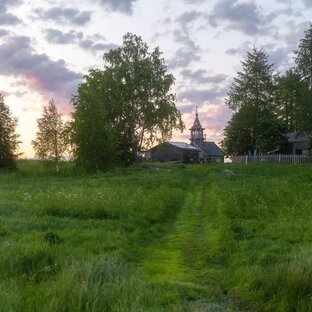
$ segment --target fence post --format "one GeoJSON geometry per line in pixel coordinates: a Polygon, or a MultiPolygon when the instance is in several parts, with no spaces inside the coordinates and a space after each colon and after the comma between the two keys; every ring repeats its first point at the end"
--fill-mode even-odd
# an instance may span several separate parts
{"type": "Polygon", "coordinates": [[[248,162],[248,155],[246,155],[245,158],[245,163],[247,166],[248,162]]]}
{"type": "Polygon", "coordinates": [[[279,154],[278,162],[281,163],[281,154],[279,154]]]}

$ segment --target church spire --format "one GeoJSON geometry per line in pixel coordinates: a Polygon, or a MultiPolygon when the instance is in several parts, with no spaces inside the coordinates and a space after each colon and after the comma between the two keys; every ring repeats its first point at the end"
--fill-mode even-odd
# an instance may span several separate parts
{"type": "Polygon", "coordinates": [[[192,127],[189,129],[191,133],[191,137],[190,140],[192,145],[199,147],[201,147],[203,143],[204,139],[204,137],[203,133],[204,127],[203,129],[199,120],[198,113],[198,108],[196,105],[195,120],[192,127]]]}
{"type": "Polygon", "coordinates": [[[190,130],[204,130],[204,127],[203,129],[199,120],[198,113],[198,106],[196,106],[195,120],[193,124],[193,125],[190,130]]]}

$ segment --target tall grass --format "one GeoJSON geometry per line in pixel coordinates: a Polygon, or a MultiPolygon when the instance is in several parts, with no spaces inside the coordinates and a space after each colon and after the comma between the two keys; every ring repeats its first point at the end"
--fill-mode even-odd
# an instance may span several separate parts
{"type": "Polygon", "coordinates": [[[158,167],[149,169],[139,168],[117,169],[112,172],[91,175],[81,172],[77,174],[71,165],[64,164],[59,175],[39,162],[20,162],[18,172],[0,172],[0,311],[160,311],[170,311],[179,305],[180,297],[174,289],[160,287],[150,282],[147,278],[132,262],[143,258],[142,249],[162,234],[174,219],[183,202],[183,176],[180,172],[158,167]],[[48,235],[60,238],[57,242],[45,239],[48,235]]]}
{"type": "MultiPolygon", "coordinates": [[[[215,231],[215,250],[210,252],[210,257],[218,257],[225,260],[220,268],[214,274],[226,290],[237,300],[258,311],[312,311],[312,256],[310,246],[312,239],[312,214],[311,210],[312,196],[312,170],[310,166],[304,166],[256,164],[251,166],[237,166],[231,167],[235,172],[236,176],[224,176],[219,169],[211,173],[210,179],[214,181],[209,189],[211,197],[207,199],[206,208],[212,210],[208,223],[214,223],[215,231]]],[[[207,266],[213,264],[209,258],[207,266]]]]}
{"type": "Polygon", "coordinates": [[[72,164],[64,163],[58,175],[41,162],[19,162],[18,172],[0,172],[0,311],[167,311],[237,311],[236,305],[255,311],[312,311],[312,215],[311,211],[312,193],[312,168],[307,165],[273,165],[269,164],[237,165],[175,165],[159,164],[113,170],[109,172],[92,175],[77,171],[72,164]],[[225,167],[234,170],[235,176],[223,175],[225,167]]]}

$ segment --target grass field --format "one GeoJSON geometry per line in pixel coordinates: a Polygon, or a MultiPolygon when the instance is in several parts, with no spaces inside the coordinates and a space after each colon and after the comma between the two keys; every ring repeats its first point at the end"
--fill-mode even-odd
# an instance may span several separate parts
{"type": "Polygon", "coordinates": [[[64,164],[59,175],[54,174],[54,168],[46,168],[41,162],[21,161],[17,173],[0,172],[0,311],[67,311],[292,311],[312,311],[312,167],[307,165],[180,165],[157,164],[116,170],[96,175],[92,175],[81,172],[69,164],[64,164]],[[229,176],[222,174],[225,168],[231,168],[236,174],[229,176]]]}

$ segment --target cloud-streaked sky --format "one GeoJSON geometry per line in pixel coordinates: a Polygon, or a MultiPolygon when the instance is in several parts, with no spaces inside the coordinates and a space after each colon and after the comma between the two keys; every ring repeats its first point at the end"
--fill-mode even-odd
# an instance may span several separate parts
{"type": "MultiPolygon", "coordinates": [[[[312,0],[105,0],[45,0],[0,0],[0,91],[5,97],[5,101],[19,120],[19,131],[23,142],[21,149],[27,156],[32,157],[31,141],[36,135],[36,119],[42,114],[42,106],[48,104],[50,98],[54,98],[58,108],[66,115],[72,110],[70,99],[76,93],[77,87],[90,68],[103,68],[103,53],[122,44],[122,36],[127,32],[132,32],[141,36],[151,49],[159,45],[167,64],[169,70],[176,78],[175,90],[178,100],[177,104],[182,113],[186,128],[190,128],[194,118],[195,105],[199,106],[199,112],[202,125],[206,128],[207,139],[219,142],[222,138],[222,130],[232,114],[224,105],[224,98],[229,90],[230,84],[247,52],[254,46],[264,48],[270,57],[270,62],[275,63],[275,68],[281,72],[293,65],[293,53],[312,20],[312,0]]],[[[183,134],[175,133],[175,139],[186,140],[190,137],[187,129],[183,134]]]]}

